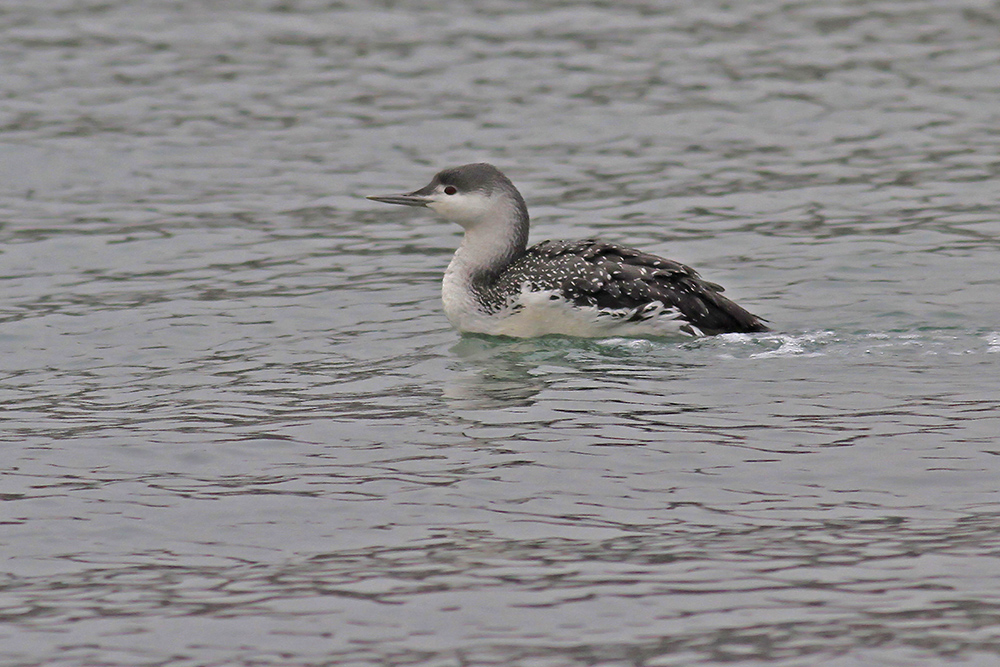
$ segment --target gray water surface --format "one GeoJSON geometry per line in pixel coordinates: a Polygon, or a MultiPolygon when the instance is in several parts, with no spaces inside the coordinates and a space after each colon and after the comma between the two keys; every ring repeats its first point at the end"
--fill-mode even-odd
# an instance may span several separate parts
{"type": "Polygon", "coordinates": [[[978,0],[685,2],[321,1],[9,0],[0,9],[0,281],[0,394],[2,401],[0,660],[4,665],[205,666],[426,665],[432,667],[994,665],[1000,661],[1000,184],[1000,4],[978,0]],[[419,188],[442,166],[493,161],[519,185],[534,216],[533,239],[600,236],[690,263],[744,306],[771,320],[775,333],[680,340],[514,340],[457,335],[444,318],[438,294],[459,231],[421,212],[373,204],[362,196],[419,188]]]}

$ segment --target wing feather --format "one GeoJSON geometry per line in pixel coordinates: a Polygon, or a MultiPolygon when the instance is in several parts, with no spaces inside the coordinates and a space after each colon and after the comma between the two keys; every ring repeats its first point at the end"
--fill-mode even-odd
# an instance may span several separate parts
{"type": "Polygon", "coordinates": [[[503,274],[494,287],[508,294],[518,291],[526,284],[533,290],[554,290],[580,305],[595,306],[616,316],[631,320],[657,316],[667,307],[706,334],[761,331],[768,330],[761,319],[745,310],[722,295],[723,287],[701,278],[695,270],[681,263],[635,249],[589,238],[581,241],[545,241],[532,247],[503,274]]]}

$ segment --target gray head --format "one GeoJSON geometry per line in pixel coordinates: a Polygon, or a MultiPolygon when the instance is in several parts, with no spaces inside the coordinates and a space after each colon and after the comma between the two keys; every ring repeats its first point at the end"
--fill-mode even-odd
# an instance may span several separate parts
{"type": "Polygon", "coordinates": [[[426,186],[410,193],[398,195],[370,196],[366,198],[376,201],[393,204],[428,207],[446,219],[458,223],[468,230],[483,224],[512,223],[519,227],[523,226],[525,239],[527,235],[528,213],[524,200],[511,181],[497,167],[484,163],[473,163],[440,171],[426,186]]]}

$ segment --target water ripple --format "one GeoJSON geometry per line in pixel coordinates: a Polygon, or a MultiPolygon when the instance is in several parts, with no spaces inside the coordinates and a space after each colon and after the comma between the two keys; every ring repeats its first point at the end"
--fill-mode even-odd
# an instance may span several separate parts
{"type": "Polygon", "coordinates": [[[997,8],[977,0],[844,3],[785,0],[683,3],[413,2],[162,3],[10,0],[0,14],[6,96],[0,102],[0,334],[5,464],[0,479],[0,521],[7,557],[0,585],[4,663],[60,665],[553,665],[824,664],[995,664],[998,651],[996,439],[999,431],[996,178],[999,174],[997,8]],[[362,195],[414,187],[444,165],[493,160],[515,179],[532,209],[534,239],[602,236],[689,263],[772,324],[774,333],[677,340],[458,337],[441,313],[440,277],[458,241],[458,229],[413,211],[375,209],[362,195]]]}

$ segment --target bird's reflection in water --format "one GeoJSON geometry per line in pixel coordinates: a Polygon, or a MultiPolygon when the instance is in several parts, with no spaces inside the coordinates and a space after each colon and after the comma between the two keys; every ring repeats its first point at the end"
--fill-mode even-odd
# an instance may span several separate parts
{"type": "Polygon", "coordinates": [[[456,359],[455,363],[463,372],[452,374],[443,387],[443,398],[455,407],[466,409],[493,409],[533,404],[537,395],[547,387],[545,376],[537,374],[538,365],[546,360],[543,352],[549,341],[508,339],[489,336],[466,335],[450,349],[456,359]]]}

